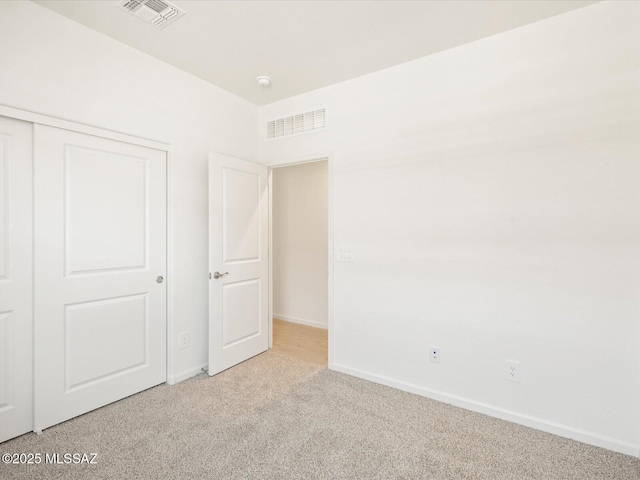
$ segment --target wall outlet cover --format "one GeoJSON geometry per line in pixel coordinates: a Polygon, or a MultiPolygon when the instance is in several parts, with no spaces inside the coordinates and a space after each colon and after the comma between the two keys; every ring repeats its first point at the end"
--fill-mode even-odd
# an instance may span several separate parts
{"type": "Polygon", "coordinates": [[[505,367],[505,374],[508,381],[519,383],[520,381],[520,363],[516,361],[510,360],[506,360],[505,367]]]}
{"type": "Polygon", "coordinates": [[[179,348],[182,349],[187,348],[189,345],[189,333],[190,332],[186,331],[185,332],[181,332],[179,335],[179,348]]]}
{"type": "Polygon", "coordinates": [[[440,362],[440,348],[438,347],[430,347],[429,360],[431,363],[435,363],[439,364],[440,362]]]}

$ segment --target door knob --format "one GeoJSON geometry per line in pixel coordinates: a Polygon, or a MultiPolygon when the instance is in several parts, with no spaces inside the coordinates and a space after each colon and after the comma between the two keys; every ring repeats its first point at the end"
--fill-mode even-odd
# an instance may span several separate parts
{"type": "Polygon", "coordinates": [[[164,280],[163,276],[158,276],[156,280],[156,282],[160,284],[161,282],[162,284],[164,280]]]}
{"type": "Polygon", "coordinates": [[[225,272],[221,274],[220,273],[216,271],[213,276],[214,276],[215,279],[218,279],[228,274],[229,274],[229,272],[225,272]]]}

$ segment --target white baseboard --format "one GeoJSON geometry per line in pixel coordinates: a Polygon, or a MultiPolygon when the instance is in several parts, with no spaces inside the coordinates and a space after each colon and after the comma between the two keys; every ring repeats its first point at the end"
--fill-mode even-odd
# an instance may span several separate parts
{"type": "Polygon", "coordinates": [[[205,364],[199,366],[180,373],[173,375],[167,375],[167,385],[173,385],[188,379],[197,375],[201,373],[203,368],[207,371],[209,365],[205,364]]]}
{"type": "Polygon", "coordinates": [[[328,329],[327,324],[311,320],[303,319],[295,317],[278,314],[274,312],[273,318],[282,320],[287,322],[300,324],[309,326],[317,328],[328,329]]]}
{"type": "Polygon", "coordinates": [[[610,437],[578,429],[568,426],[497,407],[443,392],[433,390],[410,383],[371,373],[335,363],[329,367],[335,371],[426,397],[472,411],[515,423],[560,436],[628,455],[640,457],[640,446],[632,444],[610,437]]]}

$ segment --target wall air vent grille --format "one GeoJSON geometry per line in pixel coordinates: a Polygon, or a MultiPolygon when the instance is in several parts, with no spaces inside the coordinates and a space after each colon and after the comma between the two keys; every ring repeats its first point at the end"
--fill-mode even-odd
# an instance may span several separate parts
{"type": "Polygon", "coordinates": [[[185,14],[183,10],[164,0],[122,0],[117,3],[118,8],[125,10],[159,29],[162,29],[185,14]]]}
{"type": "Polygon", "coordinates": [[[324,108],[269,121],[266,126],[266,139],[271,140],[321,130],[326,128],[326,110],[324,108]]]}

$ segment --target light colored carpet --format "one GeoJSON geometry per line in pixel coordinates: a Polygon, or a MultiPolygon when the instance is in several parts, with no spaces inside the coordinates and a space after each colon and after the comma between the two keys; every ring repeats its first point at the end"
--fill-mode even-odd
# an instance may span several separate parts
{"type": "Polygon", "coordinates": [[[267,352],[213,378],[203,375],[174,386],[159,386],[47,430],[40,436],[29,434],[0,445],[0,452],[98,453],[97,465],[44,465],[30,466],[0,465],[0,479],[54,479],[380,479],[580,479],[640,479],[640,460],[471,412],[300,362],[274,352],[267,352]]]}

